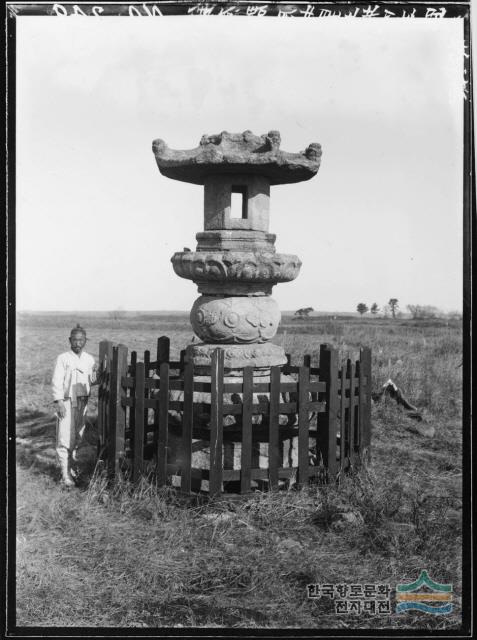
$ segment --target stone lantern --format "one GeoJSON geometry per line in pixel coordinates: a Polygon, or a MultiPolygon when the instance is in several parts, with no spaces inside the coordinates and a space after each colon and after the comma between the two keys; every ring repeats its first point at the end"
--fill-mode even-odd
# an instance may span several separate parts
{"type": "Polygon", "coordinates": [[[172,150],[160,139],[153,141],[153,150],[159,170],[164,176],[185,182],[204,185],[204,230],[196,235],[197,251],[176,252],[171,259],[177,275],[195,282],[201,295],[195,302],[190,313],[191,325],[201,342],[189,346],[189,354],[198,370],[210,366],[212,353],[218,346],[224,350],[224,365],[228,375],[240,374],[239,368],[253,366],[255,375],[264,375],[270,367],[286,363],[284,349],[269,342],[276,334],[281,316],[278,306],[270,295],[274,284],[295,280],[302,264],[296,255],[275,253],[275,235],[269,233],[270,186],[298,182],[312,178],[320,168],[321,146],[313,142],[301,153],[289,153],[280,150],[280,135],[277,130],[257,137],[250,130],[235,135],[225,131],[217,135],[203,136],[198,147],[191,150],[172,150]]]}

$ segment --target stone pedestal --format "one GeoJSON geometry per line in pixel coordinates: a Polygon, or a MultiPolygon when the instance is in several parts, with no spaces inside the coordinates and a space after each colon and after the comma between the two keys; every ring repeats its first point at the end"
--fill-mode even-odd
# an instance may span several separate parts
{"type": "Polygon", "coordinates": [[[269,233],[270,186],[310,179],[318,172],[322,148],[315,142],[298,154],[280,151],[280,134],[275,130],[259,137],[247,130],[240,134],[223,133],[202,138],[198,148],[186,151],[173,151],[161,140],[154,140],[153,149],[160,172],[169,178],[204,185],[204,231],[197,234],[197,251],[176,252],[171,260],[176,274],[197,283],[200,296],[193,305],[190,316],[192,326],[201,343],[192,345],[189,352],[197,368],[210,366],[212,352],[217,348],[223,349],[225,366],[230,375],[246,366],[253,366],[260,375],[272,366],[284,364],[286,359],[283,349],[269,342],[276,334],[281,316],[277,303],[270,296],[273,285],[297,278],[301,264],[298,256],[275,253],[275,235],[269,233]]]}

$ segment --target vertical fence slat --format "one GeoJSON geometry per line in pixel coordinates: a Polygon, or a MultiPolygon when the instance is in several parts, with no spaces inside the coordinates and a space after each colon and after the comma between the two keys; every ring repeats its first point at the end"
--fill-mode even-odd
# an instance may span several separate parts
{"type": "Polygon", "coordinates": [[[253,398],[253,367],[245,367],[243,371],[243,395],[242,418],[242,436],[241,459],[241,493],[246,493],[250,491],[251,487],[252,440],[252,420],[253,398]]]}
{"type": "Polygon", "coordinates": [[[221,349],[216,349],[212,355],[211,372],[211,412],[210,435],[210,460],[209,483],[209,495],[212,496],[220,494],[222,489],[222,470],[223,466],[222,455],[223,431],[223,388],[224,366],[224,351],[221,349]]]}
{"type": "Polygon", "coordinates": [[[121,401],[125,394],[121,381],[122,376],[126,375],[127,369],[127,358],[128,350],[125,345],[121,344],[113,348],[113,353],[111,369],[110,386],[109,411],[109,436],[108,459],[108,473],[111,478],[119,471],[120,461],[124,456],[125,438],[125,419],[126,409],[122,406],[121,401]]]}
{"type": "Polygon", "coordinates": [[[354,423],[354,444],[356,456],[359,457],[361,449],[361,427],[360,418],[361,396],[361,364],[358,359],[355,363],[355,381],[357,396],[355,399],[354,416],[355,414],[354,423]]]}
{"type": "Polygon", "coordinates": [[[281,371],[279,366],[271,366],[270,383],[269,427],[269,475],[270,489],[278,488],[278,473],[280,449],[279,446],[279,414],[280,392],[280,375],[281,371]]]}
{"type": "Polygon", "coordinates": [[[179,368],[182,373],[184,371],[186,355],[186,350],[182,350],[180,351],[179,364],[179,368]]]}
{"type": "Polygon", "coordinates": [[[144,356],[145,374],[146,378],[149,377],[150,363],[150,352],[149,350],[145,350],[144,352],[144,356]]]}
{"type": "Polygon", "coordinates": [[[182,430],[181,483],[181,491],[185,493],[190,493],[191,489],[192,442],[193,412],[193,364],[192,360],[188,359],[184,367],[184,388],[183,407],[182,430]]]}
{"type": "Polygon", "coordinates": [[[321,418],[317,434],[317,450],[322,452],[323,462],[328,471],[328,479],[335,479],[337,469],[336,460],[336,425],[339,402],[338,395],[338,362],[336,350],[324,343],[320,346],[320,360],[319,364],[320,376],[320,380],[326,382],[326,389],[325,396],[326,408],[325,412],[319,415],[321,418]]]}
{"type": "Polygon", "coordinates": [[[360,454],[365,462],[370,462],[371,426],[371,352],[370,348],[366,347],[360,350],[360,374],[359,378],[360,392],[359,418],[360,440],[360,454]]]}
{"type": "MultiPolygon", "coordinates": [[[[169,363],[170,347],[170,339],[166,336],[162,336],[157,340],[156,353],[156,362],[155,375],[160,376],[160,365],[165,362],[169,363]]],[[[154,411],[154,437],[153,441],[155,450],[157,451],[159,434],[159,424],[160,418],[159,414],[160,410],[160,406],[157,402],[154,411]]]]}
{"type": "Polygon", "coordinates": [[[349,358],[347,364],[347,368],[349,379],[350,388],[349,393],[349,413],[348,417],[349,431],[349,456],[351,465],[354,464],[356,456],[354,444],[355,438],[355,370],[355,366],[349,358]]]}
{"type": "Polygon", "coordinates": [[[119,376],[118,383],[119,391],[116,417],[117,421],[116,453],[115,470],[116,474],[119,471],[122,460],[126,458],[125,443],[125,433],[127,425],[127,407],[122,405],[127,395],[127,390],[121,385],[121,379],[123,376],[127,376],[128,362],[128,347],[122,344],[118,344],[118,356],[119,376]]]}
{"type": "Polygon", "coordinates": [[[157,363],[156,374],[160,376],[160,364],[170,361],[170,339],[166,336],[162,336],[157,340],[156,359],[157,363]]]}
{"type": "Polygon", "coordinates": [[[340,469],[345,470],[347,466],[347,444],[346,421],[346,367],[342,365],[341,370],[341,386],[340,409],[340,469]]]}
{"type": "Polygon", "coordinates": [[[159,370],[160,382],[159,393],[157,399],[159,405],[155,412],[158,417],[157,457],[157,481],[159,486],[165,485],[167,478],[167,456],[168,434],[168,420],[169,398],[169,366],[168,362],[161,362],[159,370]]]}
{"type": "Polygon", "coordinates": [[[130,366],[131,374],[134,375],[136,363],[137,361],[137,352],[135,351],[131,351],[131,361],[130,366]]]}
{"type": "MultiPolygon", "coordinates": [[[[135,447],[134,446],[133,435],[135,431],[135,404],[129,408],[129,423],[131,434],[131,448],[135,447]]],[[[132,350],[129,369],[131,377],[135,377],[136,366],[137,360],[137,352],[132,350]]],[[[129,390],[130,397],[134,399],[135,392],[134,387],[129,390]]]]}
{"type": "Polygon", "coordinates": [[[299,430],[298,439],[298,482],[301,487],[308,482],[309,472],[309,412],[308,408],[309,398],[309,385],[310,371],[308,366],[301,366],[299,369],[298,390],[298,404],[299,402],[298,413],[299,430]]]}
{"type": "MultiPolygon", "coordinates": [[[[144,353],[144,357],[145,379],[149,378],[150,366],[150,351],[145,349],[144,353]]],[[[149,409],[145,407],[144,412],[144,419],[143,417],[145,445],[147,443],[148,423],[149,413],[149,409]]],[[[145,387],[145,395],[144,393],[146,399],[150,397],[150,390],[145,387]]]]}
{"type": "Polygon", "coordinates": [[[99,446],[100,450],[103,446],[103,435],[104,413],[105,391],[105,378],[106,374],[105,361],[105,355],[107,347],[107,341],[101,341],[99,344],[99,369],[101,376],[101,381],[98,387],[98,414],[97,423],[99,446]]]}
{"type": "Polygon", "coordinates": [[[140,362],[136,362],[135,367],[135,377],[134,400],[135,406],[134,411],[135,417],[134,440],[133,465],[133,481],[137,481],[143,469],[144,449],[144,425],[143,421],[144,411],[145,370],[144,363],[140,362]]]}
{"type": "Polygon", "coordinates": [[[107,374],[105,379],[106,383],[106,401],[104,405],[104,409],[103,436],[103,443],[106,444],[108,440],[109,436],[108,432],[110,423],[109,405],[109,401],[111,390],[111,386],[110,382],[113,351],[113,342],[108,342],[108,348],[106,357],[107,361],[107,374]]]}
{"type": "Polygon", "coordinates": [[[115,471],[116,441],[116,413],[118,372],[118,351],[117,347],[113,347],[112,352],[112,358],[110,366],[109,382],[110,388],[108,403],[109,417],[107,447],[107,467],[109,476],[113,476],[115,471]]]}
{"type": "Polygon", "coordinates": [[[290,371],[289,372],[291,365],[291,354],[287,353],[286,352],[285,356],[287,360],[285,364],[282,367],[282,372],[286,375],[288,375],[290,371]]]}
{"type": "Polygon", "coordinates": [[[113,343],[109,341],[101,341],[99,345],[99,356],[100,370],[102,373],[102,378],[100,387],[98,390],[98,432],[100,447],[101,450],[105,447],[108,437],[109,404],[110,380],[109,382],[112,356],[113,343]]]}

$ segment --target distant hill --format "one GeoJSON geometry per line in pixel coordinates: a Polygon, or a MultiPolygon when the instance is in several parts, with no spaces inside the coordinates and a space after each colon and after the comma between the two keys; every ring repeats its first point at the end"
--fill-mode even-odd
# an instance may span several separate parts
{"type": "Polygon", "coordinates": [[[46,316],[50,316],[54,315],[59,316],[66,316],[79,315],[89,317],[111,317],[114,313],[119,317],[155,316],[170,315],[189,315],[190,311],[180,310],[144,310],[146,311],[126,310],[94,311],[88,310],[54,311],[42,311],[20,310],[16,313],[23,315],[46,316]]]}
{"type": "MultiPolygon", "coordinates": [[[[360,315],[356,312],[336,311],[314,311],[309,314],[308,318],[319,317],[348,317],[350,316],[352,317],[360,315]]],[[[286,310],[281,312],[283,316],[294,316],[296,310],[290,311],[291,310],[286,310]]]]}
{"type": "MultiPolygon", "coordinates": [[[[187,315],[191,312],[188,310],[103,310],[99,311],[89,310],[17,310],[18,314],[26,315],[45,316],[49,316],[53,315],[62,316],[80,315],[88,317],[110,317],[114,314],[120,317],[155,316],[170,315],[187,315]]],[[[319,317],[352,317],[359,316],[358,312],[335,311],[314,311],[309,314],[308,318],[319,317]]],[[[296,310],[286,310],[282,311],[282,316],[294,316],[296,310]]]]}

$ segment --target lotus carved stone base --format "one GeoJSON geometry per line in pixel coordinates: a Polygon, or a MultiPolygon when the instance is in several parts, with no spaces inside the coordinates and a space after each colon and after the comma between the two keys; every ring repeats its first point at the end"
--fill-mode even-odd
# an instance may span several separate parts
{"type": "Polygon", "coordinates": [[[195,281],[199,286],[199,291],[204,290],[200,288],[215,282],[228,283],[236,286],[242,284],[252,288],[259,284],[261,289],[271,290],[272,286],[278,283],[292,281],[297,277],[301,266],[301,260],[295,255],[266,252],[229,251],[217,252],[176,252],[171,259],[175,273],[181,277],[195,281]]]}
{"type": "MultiPolygon", "coordinates": [[[[277,366],[285,364],[287,360],[285,353],[282,347],[269,343],[263,344],[233,345],[199,344],[188,347],[188,357],[191,357],[195,367],[210,367],[212,354],[218,348],[223,349],[224,353],[224,367],[229,370],[237,370],[236,375],[243,375],[241,369],[250,366],[254,367],[254,376],[258,375],[262,375],[272,366],[277,366]]],[[[231,371],[228,375],[235,375],[231,371]]]]}

